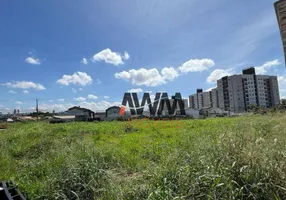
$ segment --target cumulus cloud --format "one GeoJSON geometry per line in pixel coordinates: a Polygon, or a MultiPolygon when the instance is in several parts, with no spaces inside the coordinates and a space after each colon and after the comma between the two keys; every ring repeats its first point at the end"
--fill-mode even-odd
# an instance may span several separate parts
{"type": "Polygon", "coordinates": [[[89,102],[83,101],[85,102],[80,102],[79,106],[80,105],[82,107],[89,109],[93,111],[104,111],[108,108],[112,106],[120,106],[121,104],[121,102],[110,102],[106,101],[94,102],[89,102]]]}
{"type": "Polygon", "coordinates": [[[81,63],[85,65],[89,64],[88,63],[88,62],[86,58],[82,58],[81,63]]]}
{"type": "Polygon", "coordinates": [[[137,70],[136,69],[132,69],[128,71],[125,71],[118,73],[115,74],[115,77],[119,79],[123,79],[127,81],[130,81],[133,85],[137,85],[139,86],[143,85],[153,87],[160,85],[167,83],[166,82],[164,78],[156,68],[150,69],[149,70],[147,69],[142,68],[137,70]]]}
{"type": "Polygon", "coordinates": [[[113,52],[108,48],[107,48],[98,53],[93,56],[93,61],[104,61],[106,63],[112,64],[117,66],[118,65],[124,64],[123,59],[126,60],[128,60],[130,56],[129,56],[128,52],[125,51],[123,56],[121,56],[121,54],[117,52],[113,52]]]}
{"type": "Polygon", "coordinates": [[[75,101],[85,101],[87,99],[83,97],[77,97],[79,98],[74,98],[75,101]]]}
{"type": "MultiPolygon", "coordinates": [[[[40,104],[39,106],[39,110],[44,111],[50,111],[48,112],[54,111],[54,110],[58,112],[62,111],[66,111],[69,107],[72,107],[70,103],[70,106],[68,103],[67,105],[63,104],[40,104]]],[[[34,110],[34,108],[29,108],[32,110],[34,110]]]]}
{"type": "Polygon", "coordinates": [[[124,60],[127,60],[131,57],[130,56],[127,51],[125,51],[123,57],[124,60]]]}
{"type": "Polygon", "coordinates": [[[133,93],[140,93],[144,91],[140,88],[136,88],[138,89],[134,89],[128,90],[128,92],[133,93]]]}
{"type": "Polygon", "coordinates": [[[93,100],[98,99],[98,97],[94,95],[90,94],[88,96],[89,99],[95,99],[93,100]]]}
{"type": "Polygon", "coordinates": [[[29,94],[29,91],[27,90],[23,90],[24,95],[25,94],[29,94]]]}
{"type": "Polygon", "coordinates": [[[46,90],[44,89],[46,89],[42,84],[36,83],[29,81],[15,81],[11,82],[8,82],[4,84],[2,84],[10,88],[27,89],[46,90]]]}
{"type": "Polygon", "coordinates": [[[161,73],[164,79],[167,80],[171,81],[178,77],[179,75],[177,71],[172,67],[165,67],[167,68],[163,68],[161,71],[161,73]]]}
{"type": "Polygon", "coordinates": [[[83,72],[77,72],[72,75],[63,75],[61,79],[57,80],[57,83],[62,85],[66,85],[67,86],[71,84],[84,86],[89,85],[91,84],[93,80],[92,79],[87,73],[83,72]]]}
{"type": "Polygon", "coordinates": [[[267,71],[273,67],[275,67],[281,65],[281,64],[278,59],[274,59],[276,60],[269,61],[260,66],[256,66],[255,68],[256,74],[262,75],[267,73],[267,71]]]}
{"type": "Polygon", "coordinates": [[[233,72],[234,74],[233,69],[217,69],[215,70],[208,76],[207,81],[209,83],[216,83],[217,80],[225,76],[229,76],[233,74],[233,72]]]}
{"type": "Polygon", "coordinates": [[[201,72],[206,70],[214,66],[215,64],[215,62],[213,60],[209,59],[190,59],[190,60],[186,62],[182,65],[178,67],[181,73],[196,72],[201,72]]]}
{"type": "Polygon", "coordinates": [[[31,57],[28,57],[25,59],[25,63],[26,62],[30,64],[36,65],[40,65],[41,64],[40,59],[31,57]]]}
{"type": "Polygon", "coordinates": [[[107,96],[104,96],[104,99],[109,99],[111,97],[107,96]]]}

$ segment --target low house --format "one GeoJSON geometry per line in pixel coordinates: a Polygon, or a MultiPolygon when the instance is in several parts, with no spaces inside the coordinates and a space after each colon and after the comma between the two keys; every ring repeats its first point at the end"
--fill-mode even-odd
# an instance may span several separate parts
{"type": "Polygon", "coordinates": [[[200,111],[192,108],[190,107],[186,109],[185,108],[185,112],[187,116],[190,116],[196,118],[200,118],[200,111]]]}
{"type": "Polygon", "coordinates": [[[216,108],[210,107],[209,108],[205,108],[201,109],[202,114],[205,116],[211,117],[215,117],[221,115],[227,115],[228,113],[228,112],[220,108],[216,108]]]}
{"type": "Polygon", "coordinates": [[[112,106],[114,107],[109,107],[106,111],[106,117],[109,118],[116,118],[120,117],[120,107],[118,106],[112,106]]]}
{"type": "Polygon", "coordinates": [[[94,112],[90,110],[85,108],[81,108],[80,106],[75,106],[73,107],[68,109],[65,113],[66,115],[70,115],[77,116],[76,118],[85,118],[89,119],[91,118],[95,118],[95,112],[94,112]],[[79,117],[80,116],[82,117],[79,117]]]}
{"type": "Polygon", "coordinates": [[[105,119],[106,115],[106,112],[96,112],[95,114],[95,118],[96,118],[100,121],[106,120],[105,119]]]}

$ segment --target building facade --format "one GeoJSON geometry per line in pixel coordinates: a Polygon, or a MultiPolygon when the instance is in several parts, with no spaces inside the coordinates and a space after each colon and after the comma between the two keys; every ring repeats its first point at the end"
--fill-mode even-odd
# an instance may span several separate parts
{"type": "Polygon", "coordinates": [[[236,113],[244,112],[252,106],[260,106],[268,108],[279,104],[280,102],[279,90],[278,85],[278,81],[276,76],[258,75],[255,74],[255,68],[247,68],[249,69],[243,70],[243,74],[239,75],[228,76],[224,77],[217,81],[218,103],[218,107],[222,109],[236,113]]]}
{"type": "Polygon", "coordinates": [[[113,107],[108,107],[110,108],[106,109],[106,117],[116,118],[120,116],[120,107],[118,106],[111,106],[113,107]]]}
{"type": "Polygon", "coordinates": [[[218,92],[218,90],[219,89],[216,88],[212,89],[212,107],[215,108],[219,108],[218,92]]]}
{"type": "Polygon", "coordinates": [[[280,31],[281,39],[282,39],[284,54],[285,60],[286,62],[286,0],[280,0],[276,2],[275,1],[274,5],[278,22],[279,27],[280,31]]]}
{"type": "Polygon", "coordinates": [[[88,109],[79,107],[80,106],[75,106],[73,107],[68,109],[65,113],[65,115],[78,116],[86,116],[86,118],[94,118],[95,114],[94,112],[88,109]]]}
{"type": "Polygon", "coordinates": [[[213,96],[212,95],[212,91],[205,92],[204,93],[202,89],[197,89],[197,93],[189,96],[189,104],[190,108],[191,108],[195,109],[200,110],[204,108],[212,107],[213,96]]]}

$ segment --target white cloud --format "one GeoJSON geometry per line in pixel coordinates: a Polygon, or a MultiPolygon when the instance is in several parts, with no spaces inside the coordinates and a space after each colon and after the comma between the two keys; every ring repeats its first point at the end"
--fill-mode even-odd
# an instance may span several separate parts
{"type": "Polygon", "coordinates": [[[143,85],[153,87],[164,84],[166,84],[166,82],[163,77],[156,68],[150,69],[149,70],[142,68],[141,68],[137,70],[136,69],[132,69],[127,72],[128,71],[123,71],[119,73],[115,73],[115,77],[119,79],[123,79],[129,81],[134,85],[138,85],[139,86],[143,85]]]}
{"type": "Polygon", "coordinates": [[[87,65],[88,63],[87,59],[85,58],[84,57],[81,61],[82,64],[87,65]]]}
{"type": "Polygon", "coordinates": [[[36,83],[29,81],[16,81],[12,82],[8,82],[2,85],[5,85],[10,88],[28,89],[44,90],[46,89],[42,84],[36,83]]]}
{"type": "Polygon", "coordinates": [[[79,91],[82,91],[83,89],[84,88],[79,88],[79,91]]]}
{"type": "Polygon", "coordinates": [[[88,96],[89,99],[95,99],[93,100],[98,99],[98,97],[94,95],[90,94],[88,96]]]}
{"type": "Polygon", "coordinates": [[[24,95],[25,94],[29,94],[29,91],[27,90],[23,90],[24,95]]]}
{"type": "Polygon", "coordinates": [[[74,88],[72,88],[72,91],[73,93],[77,93],[77,90],[74,88]]]}
{"type": "Polygon", "coordinates": [[[50,102],[55,102],[52,100],[47,100],[50,102]]]}
{"type": "Polygon", "coordinates": [[[64,100],[66,99],[57,99],[57,101],[62,102],[66,101],[64,100]]]}
{"type": "Polygon", "coordinates": [[[145,91],[145,93],[153,94],[152,93],[152,91],[145,91]]]}
{"type": "Polygon", "coordinates": [[[85,101],[87,99],[83,97],[77,97],[79,98],[74,98],[75,101],[85,101]]]}
{"type": "Polygon", "coordinates": [[[25,62],[30,63],[28,64],[40,65],[41,63],[39,59],[38,58],[28,57],[25,59],[25,62]]]}
{"type": "Polygon", "coordinates": [[[124,55],[122,56],[117,52],[113,52],[108,48],[98,53],[93,56],[93,61],[103,61],[107,63],[112,64],[118,66],[116,65],[124,64],[123,59],[128,60],[130,56],[129,56],[128,52],[124,52],[124,55]]]}
{"type": "Polygon", "coordinates": [[[192,59],[186,62],[178,68],[182,73],[195,72],[201,72],[210,68],[214,66],[215,64],[213,60],[209,59],[192,59]]]}
{"type": "Polygon", "coordinates": [[[16,91],[10,90],[9,89],[8,93],[14,94],[18,93],[16,91]]]}
{"type": "Polygon", "coordinates": [[[15,103],[21,105],[24,103],[20,101],[16,101],[15,103]]]}
{"type": "Polygon", "coordinates": [[[82,107],[89,109],[93,111],[104,111],[108,108],[112,106],[120,106],[121,104],[121,102],[110,102],[106,101],[94,102],[89,102],[83,101],[85,102],[80,102],[79,106],[80,105],[82,107]]]}
{"type": "Polygon", "coordinates": [[[281,64],[278,59],[274,59],[276,60],[269,61],[260,66],[255,67],[256,74],[262,75],[267,73],[266,72],[271,68],[274,67],[281,65],[281,64]]]}
{"type": "Polygon", "coordinates": [[[104,96],[105,99],[109,99],[111,97],[107,96],[104,96]]]}
{"type": "MultiPolygon", "coordinates": [[[[108,107],[115,106],[120,106],[121,104],[121,102],[110,102],[106,101],[94,102],[81,101],[76,104],[71,103],[63,104],[40,104],[39,106],[39,110],[42,111],[52,111],[54,110],[58,112],[59,111],[65,111],[69,108],[75,106],[80,106],[80,107],[89,109],[93,111],[105,111],[108,107]]],[[[34,110],[34,108],[31,109],[34,110]]]]}
{"type": "MultiPolygon", "coordinates": [[[[66,111],[69,107],[73,107],[68,105],[70,104],[65,105],[63,104],[40,104],[39,106],[39,110],[42,111],[50,111],[50,112],[54,110],[58,112],[61,111],[66,111]]],[[[29,108],[32,110],[34,110],[34,108],[29,108]]]]}
{"type": "Polygon", "coordinates": [[[167,68],[163,68],[161,71],[161,73],[164,79],[167,80],[171,81],[175,79],[175,78],[179,76],[178,72],[172,67],[165,67],[167,68]]]}
{"type": "Polygon", "coordinates": [[[229,76],[233,74],[233,72],[234,74],[233,69],[217,69],[215,70],[208,76],[207,81],[209,83],[216,83],[217,80],[225,76],[229,76]]]}
{"type": "Polygon", "coordinates": [[[62,85],[66,85],[67,86],[71,84],[84,86],[88,85],[92,83],[92,79],[87,73],[83,72],[77,72],[72,75],[63,75],[63,77],[61,79],[57,80],[57,83],[62,85]]]}
{"type": "Polygon", "coordinates": [[[127,51],[125,51],[123,57],[124,60],[127,60],[131,57],[130,56],[127,51]]]}
{"type": "Polygon", "coordinates": [[[136,88],[138,89],[134,89],[128,90],[128,92],[133,93],[140,93],[144,91],[140,88],[136,88]]]}

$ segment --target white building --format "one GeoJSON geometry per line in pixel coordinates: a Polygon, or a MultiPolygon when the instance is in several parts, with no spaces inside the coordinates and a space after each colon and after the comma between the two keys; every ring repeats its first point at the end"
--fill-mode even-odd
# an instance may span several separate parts
{"type": "Polygon", "coordinates": [[[219,108],[218,92],[218,90],[219,89],[216,88],[212,89],[212,107],[215,108],[219,108]]]}
{"type": "Polygon", "coordinates": [[[239,75],[228,76],[224,77],[217,81],[218,103],[218,107],[222,109],[236,113],[243,112],[252,106],[258,106],[269,107],[274,106],[280,103],[278,84],[277,78],[276,76],[258,75],[255,74],[255,68],[249,68],[244,70],[243,69],[243,74],[239,75]]]}
{"type": "Polygon", "coordinates": [[[280,33],[283,45],[285,61],[286,59],[286,0],[278,0],[274,5],[278,22],[279,27],[280,31],[280,33]]]}
{"type": "Polygon", "coordinates": [[[202,89],[197,89],[197,93],[189,96],[190,108],[191,108],[195,109],[200,110],[204,108],[212,107],[212,91],[205,92],[204,93],[202,89]]]}

